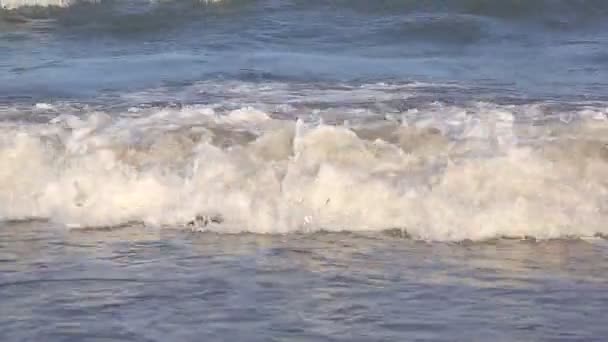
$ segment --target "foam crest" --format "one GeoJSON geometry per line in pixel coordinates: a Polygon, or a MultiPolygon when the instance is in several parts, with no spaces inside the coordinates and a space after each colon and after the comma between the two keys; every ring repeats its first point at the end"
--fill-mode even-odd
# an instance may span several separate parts
{"type": "MultiPolygon", "coordinates": [[[[41,7],[65,7],[79,3],[101,3],[103,0],[0,0],[0,8],[14,9],[22,7],[32,7],[36,6],[41,7]]],[[[222,0],[198,0],[199,2],[204,3],[216,3],[222,0]]],[[[158,3],[162,2],[171,1],[172,0],[149,0],[150,3],[158,3]]]]}
{"type": "Polygon", "coordinates": [[[405,113],[401,121],[379,121],[365,124],[329,125],[310,122],[274,119],[268,114],[248,107],[224,113],[202,106],[177,109],[157,109],[152,113],[114,118],[100,111],[84,117],[62,115],[46,124],[3,125],[0,141],[0,220],[48,219],[73,227],[115,226],[137,221],[148,225],[228,232],[282,233],[325,230],[372,231],[400,228],[415,238],[433,240],[478,240],[505,236],[547,238],[608,234],[606,225],[608,186],[605,175],[608,171],[608,124],[595,113],[568,124],[559,121],[539,127],[518,126],[513,114],[517,107],[481,106],[474,111],[456,107],[405,113]]]}
{"type": "MultiPolygon", "coordinates": [[[[0,0],[0,7],[11,9],[22,7],[29,7],[34,6],[47,7],[49,6],[64,7],[68,6],[77,2],[76,0],[0,0]]],[[[87,0],[90,2],[98,2],[98,0],[87,0]]]]}

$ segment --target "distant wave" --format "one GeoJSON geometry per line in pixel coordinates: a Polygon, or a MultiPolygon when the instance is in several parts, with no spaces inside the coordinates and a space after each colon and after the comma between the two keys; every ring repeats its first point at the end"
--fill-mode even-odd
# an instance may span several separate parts
{"type": "Polygon", "coordinates": [[[84,33],[92,31],[102,31],[114,33],[150,33],[162,31],[174,27],[178,27],[191,22],[199,20],[202,16],[215,14],[208,11],[218,4],[231,1],[227,0],[127,0],[123,1],[109,0],[0,0],[0,23],[17,24],[51,19],[47,21],[50,28],[74,30],[84,33]]]}
{"type": "Polygon", "coordinates": [[[99,0],[0,0],[0,7],[11,9],[22,7],[35,6],[46,7],[50,6],[65,7],[73,4],[79,1],[83,2],[86,1],[92,2],[96,2],[99,0]]]}
{"type": "MultiPolygon", "coordinates": [[[[579,15],[581,20],[592,18],[602,17],[608,14],[608,2],[601,0],[541,0],[533,1],[511,0],[444,0],[430,1],[408,0],[309,0],[305,1],[291,0],[286,0],[281,3],[287,7],[297,9],[320,7],[326,7],[330,9],[338,9],[343,8],[372,14],[376,13],[400,15],[415,12],[438,13],[455,13],[507,18],[530,18],[548,16],[557,16],[565,18],[579,15]]],[[[224,2],[228,4],[248,2],[255,4],[256,0],[126,0],[122,1],[108,0],[0,0],[0,7],[15,8],[33,6],[59,6],[63,7],[83,3],[92,3],[129,6],[141,3],[205,3],[224,2]]],[[[265,1],[256,1],[264,5],[265,1]]],[[[272,4],[274,8],[278,4],[272,4]]]]}
{"type": "Polygon", "coordinates": [[[303,7],[310,6],[318,6],[341,7],[373,13],[388,13],[397,14],[418,11],[468,14],[494,16],[507,18],[526,17],[537,17],[549,14],[559,14],[566,16],[577,14],[589,14],[594,16],[605,15],[608,11],[608,2],[601,0],[541,0],[533,1],[511,0],[444,0],[430,1],[408,0],[378,0],[374,1],[362,0],[311,0],[303,2],[296,2],[303,7]]]}
{"type": "MultiPolygon", "coordinates": [[[[104,2],[108,3],[114,1],[94,0],[0,0],[0,7],[10,9],[15,9],[23,7],[65,7],[81,3],[94,3],[103,4],[104,2]]],[[[207,3],[218,2],[222,0],[193,0],[203,3],[207,3]]],[[[168,0],[146,0],[152,3],[155,2],[162,2],[168,0]]],[[[124,0],[125,3],[129,2],[128,0],[124,0]]]]}
{"type": "MultiPolygon", "coordinates": [[[[295,14],[299,11],[314,10],[329,16],[327,24],[331,24],[332,13],[341,16],[346,16],[366,29],[362,30],[350,23],[345,27],[352,31],[350,39],[370,38],[370,42],[377,42],[383,39],[397,41],[404,39],[418,41],[426,40],[443,43],[463,44],[474,43],[485,38],[489,40],[498,39],[516,32],[516,36],[525,36],[530,27],[513,30],[508,29],[496,36],[496,31],[510,25],[528,24],[550,30],[587,28],[591,25],[604,25],[608,10],[608,1],[590,0],[548,0],[530,1],[508,0],[504,1],[486,0],[425,1],[403,0],[379,0],[375,1],[359,0],[311,0],[307,1],[287,0],[281,2],[245,0],[12,0],[0,0],[0,6],[18,14],[20,20],[45,18],[56,19],[60,26],[70,28],[81,28],[114,32],[140,32],[155,31],[199,21],[203,17],[214,18],[218,16],[237,15],[245,11],[255,16],[282,11],[295,14]]],[[[344,22],[337,19],[336,26],[329,25],[324,34],[339,34],[331,28],[341,28],[344,22]]],[[[278,27],[277,31],[290,32],[288,27],[278,27]]],[[[1,9],[0,11],[0,23],[4,20],[1,9]]],[[[312,31],[304,35],[320,34],[312,31]]]]}

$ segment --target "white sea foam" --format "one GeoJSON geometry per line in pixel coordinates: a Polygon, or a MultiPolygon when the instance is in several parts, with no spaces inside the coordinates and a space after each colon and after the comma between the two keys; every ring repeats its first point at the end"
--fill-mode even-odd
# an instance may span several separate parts
{"type": "MultiPolygon", "coordinates": [[[[21,7],[30,7],[34,6],[47,7],[51,6],[60,7],[66,7],[75,4],[79,2],[99,3],[104,0],[0,0],[0,8],[15,9],[21,7]]],[[[220,0],[200,0],[200,2],[205,3],[214,3],[222,1],[220,0]]],[[[170,1],[172,0],[148,0],[151,2],[157,2],[170,1]]]]}
{"type": "MultiPolygon", "coordinates": [[[[73,0],[0,0],[0,7],[12,9],[21,7],[30,6],[40,6],[44,7],[53,6],[63,7],[68,6],[76,2],[73,0]]],[[[92,0],[91,2],[97,1],[96,0],[92,0]]]]}
{"type": "Polygon", "coordinates": [[[247,106],[224,114],[204,105],[179,109],[159,108],[142,113],[135,110],[118,119],[102,112],[93,112],[84,117],[61,115],[47,124],[12,124],[6,121],[0,128],[0,220],[43,218],[71,226],[109,226],[139,221],[152,226],[185,227],[223,232],[279,233],[326,230],[373,231],[396,228],[404,229],[415,238],[437,240],[487,239],[500,236],[550,238],[608,234],[605,222],[608,212],[608,152],[606,148],[608,125],[596,111],[584,110],[576,122],[547,124],[543,126],[518,125],[512,114],[527,108],[481,104],[474,108],[438,107],[405,113],[400,122],[383,121],[347,126],[274,119],[268,114],[247,106]]]}

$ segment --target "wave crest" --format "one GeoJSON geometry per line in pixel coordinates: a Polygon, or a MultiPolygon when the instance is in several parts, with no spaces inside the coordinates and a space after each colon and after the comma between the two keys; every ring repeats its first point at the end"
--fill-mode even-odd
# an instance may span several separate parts
{"type": "Polygon", "coordinates": [[[461,108],[444,108],[441,121],[415,114],[415,120],[406,116],[401,122],[383,121],[360,126],[316,124],[273,119],[265,113],[247,107],[223,115],[207,107],[188,107],[180,109],[160,109],[149,117],[114,119],[103,113],[93,113],[87,118],[61,116],[46,125],[32,125],[26,128],[4,127],[0,140],[0,161],[4,166],[0,172],[0,219],[7,220],[41,218],[79,227],[118,225],[134,221],[156,226],[175,226],[224,232],[284,233],[298,231],[374,231],[396,228],[405,230],[414,238],[434,240],[477,240],[505,236],[547,238],[608,234],[605,222],[608,212],[608,180],[607,122],[591,119],[569,124],[557,123],[540,127],[525,125],[518,128],[508,107],[481,108],[473,113],[461,108]]]}

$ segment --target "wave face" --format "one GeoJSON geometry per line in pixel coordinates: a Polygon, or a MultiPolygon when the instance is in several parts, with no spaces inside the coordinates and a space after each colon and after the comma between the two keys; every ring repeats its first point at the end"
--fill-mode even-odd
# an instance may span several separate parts
{"type": "Polygon", "coordinates": [[[336,116],[321,123],[313,114],[294,120],[250,107],[232,109],[210,105],[176,107],[138,106],[116,113],[78,108],[72,115],[67,107],[42,103],[31,109],[37,118],[57,116],[43,123],[4,121],[0,131],[0,220],[46,219],[74,227],[114,226],[137,222],[152,226],[165,226],[222,232],[286,233],[320,231],[373,231],[402,228],[413,238],[444,241],[506,237],[562,238],[607,234],[608,194],[608,123],[604,106],[554,112],[554,118],[537,116],[547,110],[538,105],[501,105],[477,102],[466,106],[435,103],[413,108],[393,118],[355,120],[358,109],[347,114],[351,122],[336,116]]]}
{"type": "Polygon", "coordinates": [[[470,14],[504,17],[536,17],[548,14],[570,14],[574,13],[600,15],[608,10],[606,2],[599,0],[580,0],[576,1],[562,0],[545,0],[533,1],[511,0],[500,1],[492,0],[450,0],[428,1],[404,0],[381,0],[377,1],[353,0],[341,0],[335,1],[313,0],[305,3],[316,4],[325,4],[333,6],[341,6],[373,12],[430,10],[437,11],[449,11],[470,14]]]}

